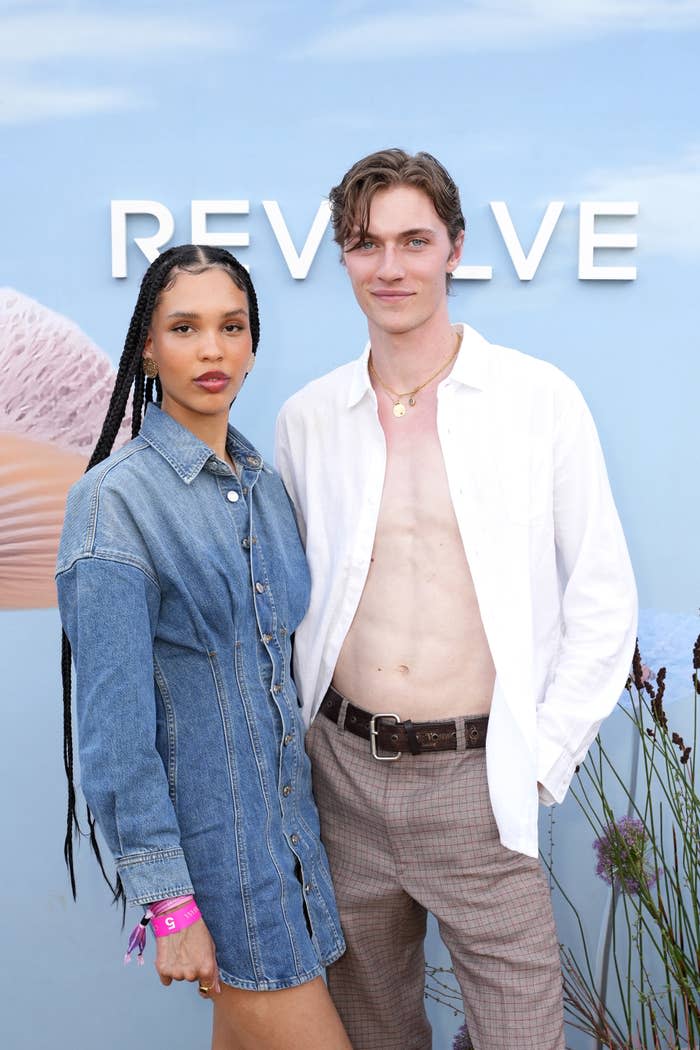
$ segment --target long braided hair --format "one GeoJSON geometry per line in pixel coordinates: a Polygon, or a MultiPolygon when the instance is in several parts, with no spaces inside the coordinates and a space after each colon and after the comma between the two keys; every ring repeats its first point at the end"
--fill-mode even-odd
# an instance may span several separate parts
{"type": "MultiPolygon", "coordinates": [[[[108,409],[99,437],[89,461],[87,470],[109,457],[125,415],[130,394],[132,394],[132,438],[137,435],[141,427],[145,404],[162,398],[161,381],[144,376],[143,352],[153,313],[162,292],[172,286],[179,272],[198,274],[213,268],[224,269],[237,287],[247,295],[253,354],[257,349],[259,338],[259,318],[256,294],[248,271],[227,251],[218,247],[183,245],[167,249],[146,269],[129,326],[108,409]]],[[[72,894],[76,899],[76,885],[73,842],[82,833],[76,810],[71,701],[71,645],[63,630],[61,665],[63,692],[64,735],[63,754],[67,785],[67,823],[64,847],[64,857],[69,872],[72,894]]],[[[95,818],[87,806],[87,820],[90,843],[102,873],[113,894],[114,900],[125,906],[125,893],[119,876],[112,882],[105,869],[96,835],[95,818]]]]}

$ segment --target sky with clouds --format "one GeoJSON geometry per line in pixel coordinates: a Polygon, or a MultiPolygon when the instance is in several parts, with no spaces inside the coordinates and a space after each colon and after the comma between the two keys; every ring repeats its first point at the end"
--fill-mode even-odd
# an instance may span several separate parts
{"type": "Polygon", "coordinates": [[[209,228],[250,233],[250,246],[240,251],[256,279],[263,302],[264,341],[257,384],[239,410],[241,424],[266,451],[277,405],[301,382],[359,352],[365,331],[327,232],[305,281],[292,280],[261,204],[276,199],[299,251],[322,199],[354,159],[385,144],[432,151],[446,163],[461,187],[468,228],[464,264],[492,266],[493,280],[458,282],[451,309],[492,338],[554,361],[579,381],[596,414],[639,575],[644,604],[687,612],[697,604],[698,583],[691,523],[697,509],[694,398],[699,372],[694,316],[700,246],[700,134],[696,112],[700,3],[695,0],[477,0],[462,4],[349,0],[299,5],[263,0],[255,5],[206,0],[198,4],[104,0],[0,0],[0,284],[10,284],[73,318],[116,360],[144,261],[132,237],[154,231],[154,221],[144,217],[129,222],[128,279],[111,278],[109,204],[112,199],[156,199],[175,216],[175,241],[189,240],[191,199],[248,199],[250,215],[211,218],[209,228]],[[599,231],[637,234],[637,250],[597,252],[596,262],[638,266],[634,282],[584,282],[577,279],[579,201],[638,200],[638,217],[598,220],[599,231]],[[533,281],[519,282],[488,202],[504,200],[526,254],[551,200],[565,204],[533,281]]]}

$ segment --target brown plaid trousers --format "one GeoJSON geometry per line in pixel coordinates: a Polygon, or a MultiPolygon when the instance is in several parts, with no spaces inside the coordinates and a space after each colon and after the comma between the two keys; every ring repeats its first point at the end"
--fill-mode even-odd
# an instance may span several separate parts
{"type": "Polygon", "coordinates": [[[427,910],[435,916],[462,992],[469,1031],[475,1050],[564,1050],[561,968],[548,884],[538,861],[504,848],[500,843],[488,793],[484,749],[404,756],[395,762],[378,762],[370,756],[369,743],[344,730],[342,710],[338,727],[319,713],[307,734],[307,749],[312,762],[314,791],[320,814],[322,835],[328,854],[348,951],[328,971],[328,986],[355,1050],[431,1050],[431,1029],[424,1009],[424,941],[427,910]]]}

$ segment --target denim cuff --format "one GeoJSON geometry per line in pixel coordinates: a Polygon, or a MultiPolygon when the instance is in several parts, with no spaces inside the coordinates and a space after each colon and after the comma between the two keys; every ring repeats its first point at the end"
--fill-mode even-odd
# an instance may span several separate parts
{"type": "Polygon", "coordinates": [[[156,850],[123,856],[117,860],[117,871],[121,878],[127,898],[127,903],[131,905],[141,905],[169,898],[194,893],[183,851],[178,846],[162,850],[156,850]]]}

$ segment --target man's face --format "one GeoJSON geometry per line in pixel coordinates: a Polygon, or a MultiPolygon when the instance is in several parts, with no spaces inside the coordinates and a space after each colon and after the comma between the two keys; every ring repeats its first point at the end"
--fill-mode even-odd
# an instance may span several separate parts
{"type": "Polygon", "coordinates": [[[387,333],[398,334],[418,328],[442,311],[446,312],[446,273],[455,269],[459,262],[464,234],[459,234],[455,244],[451,243],[446,226],[438,215],[431,200],[423,191],[407,185],[399,185],[376,192],[371,203],[367,236],[360,245],[344,252],[344,260],[358,303],[372,325],[387,333]]]}

